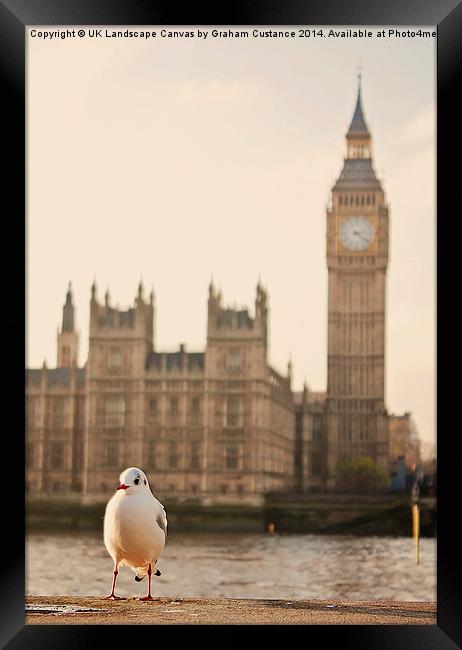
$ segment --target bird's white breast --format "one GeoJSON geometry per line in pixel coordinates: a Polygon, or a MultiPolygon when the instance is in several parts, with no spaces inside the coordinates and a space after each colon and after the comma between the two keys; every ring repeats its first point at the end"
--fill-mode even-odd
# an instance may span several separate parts
{"type": "Polygon", "coordinates": [[[158,506],[156,500],[149,494],[131,495],[116,493],[107,504],[104,520],[104,540],[106,547],[113,558],[119,563],[127,564],[133,567],[140,567],[157,561],[165,543],[165,535],[156,522],[157,510],[158,506]]]}

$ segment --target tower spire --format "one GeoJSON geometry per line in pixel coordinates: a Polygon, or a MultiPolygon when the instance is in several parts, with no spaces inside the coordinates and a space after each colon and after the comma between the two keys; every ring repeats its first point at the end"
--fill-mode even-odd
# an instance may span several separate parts
{"type": "Polygon", "coordinates": [[[370,136],[369,130],[366,123],[362,103],[362,66],[361,63],[358,67],[358,91],[356,104],[351,123],[347,132],[347,138],[353,136],[370,136]]]}
{"type": "Polygon", "coordinates": [[[96,278],[95,276],[91,287],[91,297],[92,301],[96,301],[96,293],[97,289],[96,282],[96,278]]]}
{"type": "Polygon", "coordinates": [[[71,284],[69,281],[68,290],[66,294],[66,299],[65,303],[63,307],[62,330],[64,332],[74,332],[74,309],[72,301],[72,291],[71,284]]]}
{"type": "Polygon", "coordinates": [[[61,331],[58,330],[57,341],[57,367],[72,367],[77,365],[78,339],[78,335],[75,329],[75,321],[74,323],[75,311],[73,303],[72,287],[70,282],[69,282],[62,314],[62,324],[61,331]]]}

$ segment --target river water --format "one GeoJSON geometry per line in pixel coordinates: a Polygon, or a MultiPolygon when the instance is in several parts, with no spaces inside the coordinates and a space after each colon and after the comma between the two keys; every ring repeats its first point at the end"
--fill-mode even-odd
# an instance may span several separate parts
{"type": "MultiPolygon", "coordinates": [[[[158,563],[162,575],[153,579],[153,594],[171,597],[191,597],[195,596],[236,598],[325,599],[436,601],[436,539],[420,539],[420,564],[416,565],[412,538],[331,536],[303,534],[174,533],[169,535],[166,547],[158,563]]],[[[77,532],[71,534],[30,533],[26,542],[26,593],[32,595],[106,595],[110,590],[113,568],[112,561],[104,546],[101,534],[77,532]]],[[[123,596],[143,596],[147,589],[147,579],[137,584],[130,569],[122,567],[119,573],[116,593],[123,596]]]]}

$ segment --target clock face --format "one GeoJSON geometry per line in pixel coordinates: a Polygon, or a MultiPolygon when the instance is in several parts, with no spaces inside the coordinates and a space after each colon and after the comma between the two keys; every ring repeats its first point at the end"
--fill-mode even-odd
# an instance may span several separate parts
{"type": "Polygon", "coordinates": [[[342,221],[340,228],[340,241],[343,246],[349,250],[354,251],[362,251],[368,248],[374,240],[375,234],[375,230],[374,226],[367,218],[359,216],[353,216],[342,221]]]}

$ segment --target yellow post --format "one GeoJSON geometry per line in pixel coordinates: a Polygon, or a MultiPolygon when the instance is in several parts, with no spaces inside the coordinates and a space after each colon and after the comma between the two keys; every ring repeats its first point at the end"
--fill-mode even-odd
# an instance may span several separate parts
{"type": "Polygon", "coordinates": [[[420,508],[418,504],[413,504],[412,509],[413,533],[413,537],[415,542],[416,556],[416,564],[420,564],[420,551],[419,547],[420,529],[420,508]]]}

